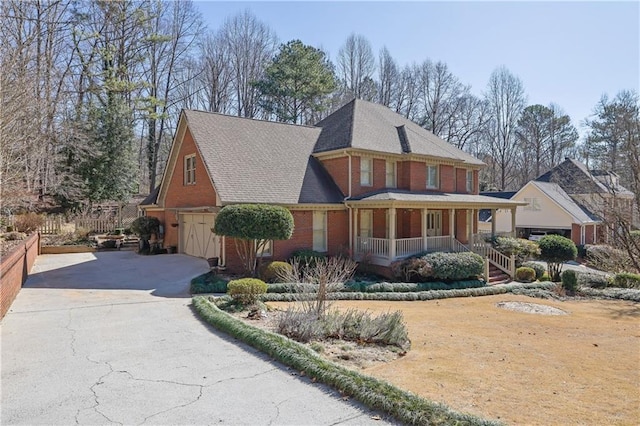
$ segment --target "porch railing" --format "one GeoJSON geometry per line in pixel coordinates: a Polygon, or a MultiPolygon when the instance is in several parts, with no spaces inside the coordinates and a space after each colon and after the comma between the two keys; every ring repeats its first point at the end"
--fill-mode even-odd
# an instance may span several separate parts
{"type": "Polygon", "coordinates": [[[357,237],[356,246],[356,252],[362,254],[370,254],[371,256],[382,257],[388,257],[389,253],[389,240],[385,238],[361,237],[357,237]]]}
{"type": "Polygon", "coordinates": [[[407,238],[399,239],[395,240],[396,248],[396,256],[401,257],[408,256],[419,253],[423,251],[423,237],[418,237],[416,238],[407,238]]]}
{"type": "Polygon", "coordinates": [[[453,245],[451,236],[437,236],[433,237],[425,237],[426,242],[426,246],[423,251],[432,252],[441,252],[452,251],[453,245]]]}
{"type": "Polygon", "coordinates": [[[507,256],[494,249],[490,244],[484,241],[481,235],[474,235],[473,243],[471,245],[472,251],[486,258],[492,264],[513,278],[515,277],[515,256],[507,256]]]}

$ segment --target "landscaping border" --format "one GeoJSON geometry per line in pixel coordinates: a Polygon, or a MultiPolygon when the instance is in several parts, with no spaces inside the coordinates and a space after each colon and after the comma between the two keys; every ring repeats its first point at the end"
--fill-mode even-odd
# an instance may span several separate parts
{"type": "Polygon", "coordinates": [[[260,329],[247,324],[220,310],[204,296],[193,297],[193,305],[203,320],[220,330],[246,343],[267,354],[282,363],[302,372],[313,380],[319,381],[335,388],[345,395],[352,397],[372,409],[381,411],[406,424],[415,425],[498,425],[498,422],[482,419],[476,416],[455,412],[443,404],[430,401],[378,379],[357,372],[324,359],[309,348],[284,336],[260,329]]]}
{"type": "Polygon", "coordinates": [[[15,299],[27,278],[30,271],[37,257],[40,253],[40,233],[34,233],[15,247],[8,255],[2,257],[0,264],[0,319],[4,317],[9,310],[12,303],[15,299]]]}

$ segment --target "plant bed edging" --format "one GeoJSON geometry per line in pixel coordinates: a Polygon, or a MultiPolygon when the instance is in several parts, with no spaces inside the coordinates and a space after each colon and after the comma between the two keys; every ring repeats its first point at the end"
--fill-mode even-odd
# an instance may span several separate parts
{"type": "Polygon", "coordinates": [[[304,371],[306,376],[324,383],[357,400],[372,409],[384,412],[406,424],[417,425],[427,424],[432,425],[496,425],[501,424],[471,415],[456,412],[442,404],[433,402],[396,387],[387,382],[351,370],[322,358],[309,348],[284,336],[257,328],[247,324],[220,310],[203,296],[198,296],[192,299],[194,307],[203,320],[220,330],[267,354],[276,360],[299,371],[304,371]]]}
{"type": "Polygon", "coordinates": [[[62,246],[42,246],[40,253],[43,254],[62,254],[75,253],[96,252],[96,248],[84,245],[64,245],[62,246]]]}

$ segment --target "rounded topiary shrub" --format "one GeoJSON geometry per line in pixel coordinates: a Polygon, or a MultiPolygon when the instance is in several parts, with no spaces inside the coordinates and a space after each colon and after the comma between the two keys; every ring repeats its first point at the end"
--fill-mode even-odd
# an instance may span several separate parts
{"type": "Polygon", "coordinates": [[[289,263],[280,261],[273,261],[264,266],[261,271],[261,277],[265,282],[274,283],[278,283],[287,282],[286,278],[290,275],[292,271],[292,267],[289,263]]]}
{"type": "Polygon", "coordinates": [[[536,271],[532,268],[523,266],[516,269],[516,272],[515,277],[517,281],[522,282],[527,282],[525,283],[533,282],[536,278],[536,271]]]}
{"type": "Polygon", "coordinates": [[[257,302],[259,296],[266,293],[268,288],[267,284],[262,280],[254,278],[242,278],[244,279],[232,280],[227,285],[227,293],[235,300],[245,305],[253,304],[257,302]]]}
{"type": "Polygon", "coordinates": [[[577,275],[575,271],[571,270],[565,270],[561,275],[562,285],[563,289],[569,293],[573,293],[577,290],[578,286],[577,275]]]}
{"type": "Polygon", "coordinates": [[[542,265],[538,263],[532,262],[524,262],[521,266],[526,267],[533,269],[535,272],[535,279],[539,279],[544,275],[545,271],[545,267],[542,265]]]}
{"type": "Polygon", "coordinates": [[[435,280],[452,281],[456,281],[476,278],[482,275],[484,271],[484,261],[482,257],[477,254],[469,252],[455,253],[448,253],[438,252],[421,256],[431,268],[430,277],[435,280]]]}
{"type": "Polygon", "coordinates": [[[554,282],[559,281],[562,264],[567,261],[574,260],[577,256],[577,248],[574,242],[567,238],[557,235],[548,235],[539,240],[540,252],[540,258],[547,262],[549,275],[554,282]]]}

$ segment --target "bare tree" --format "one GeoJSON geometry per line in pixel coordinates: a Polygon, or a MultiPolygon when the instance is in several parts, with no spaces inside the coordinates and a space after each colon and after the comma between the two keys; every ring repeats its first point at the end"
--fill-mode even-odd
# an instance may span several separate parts
{"type": "Polygon", "coordinates": [[[344,86],[343,90],[350,95],[360,99],[367,97],[371,97],[371,87],[372,77],[375,71],[375,58],[370,43],[364,36],[352,34],[347,38],[345,43],[340,49],[338,55],[338,74],[341,78],[344,86]]]}
{"type": "Polygon", "coordinates": [[[485,98],[488,104],[491,117],[487,126],[487,137],[491,154],[498,169],[499,177],[499,182],[491,182],[492,185],[498,184],[501,190],[505,190],[515,184],[514,162],[516,141],[515,128],[526,103],[526,98],[521,80],[510,72],[506,67],[499,67],[491,74],[485,98]]]}
{"type": "Polygon", "coordinates": [[[251,12],[247,10],[227,20],[221,29],[219,35],[226,45],[228,60],[233,76],[232,84],[235,98],[235,111],[238,116],[249,117],[255,117],[258,112],[258,105],[259,93],[252,83],[262,78],[266,67],[276,51],[278,42],[276,35],[268,26],[257,19],[251,12]]]}
{"type": "Polygon", "coordinates": [[[399,82],[399,70],[395,61],[386,47],[383,47],[380,52],[379,57],[379,78],[378,101],[381,104],[390,107],[399,82]]]}
{"type": "Polygon", "coordinates": [[[232,97],[233,76],[229,61],[230,54],[227,46],[220,34],[209,33],[204,40],[200,47],[201,53],[201,62],[200,60],[201,74],[199,80],[202,87],[202,96],[204,103],[204,108],[208,111],[226,113],[230,112],[232,97]]]}

